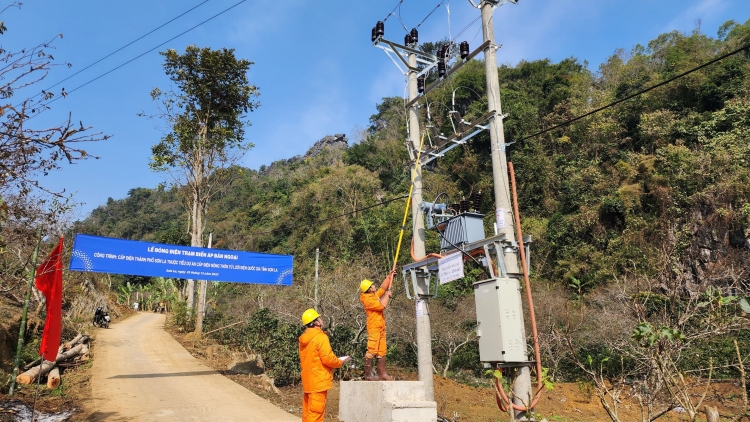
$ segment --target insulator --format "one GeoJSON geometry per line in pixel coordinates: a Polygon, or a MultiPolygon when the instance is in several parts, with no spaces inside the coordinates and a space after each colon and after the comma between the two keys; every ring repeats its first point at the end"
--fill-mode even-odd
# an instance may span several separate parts
{"type": "Polygon", "coordinates": [[[458,214],[460,209],[459,206],[459,204],[455,203],[448,208],[454,212],[454,214],[458,214]]]}
{"type": "Polygon", "coordinates": [[[411,43],[412,45],[413,40],[411,35],[407,33],[405,36],[404,40],[404,44],[407,46],[409,46],[411,43]]]}
{"type": "Polygon", "coordinates": [[[418,42],[418,30],[415,28],[413,28],[410,33],[411,37],[413,43],[417,44],[418,42]]]}
{"type": "Polygon", "coordinates": [[[468,202],[465,198],[460,201],[460,213],[464,213],[469,211],[469,200],[468,202]]]}
{"type": "Polygon", "coordinates": [[[426,84],[425,76],[421,76],[417,78],[417,89],[420,94],[424,93],[425,89],[425,82],[426,84]]]}
{"type": "Polygon", "coordinates": [[[441,46],[438,52],[438,60],[441,61],[446,61],[446,60],[448,57],[449,50],[447,46],[441,46]]]}
{"type": "Polygon", "coordinates": [[[441,60],[441,61],[438,62],[438,74],[440,78],[444,77],[446,73],[446,67],[445,62],[441,60]]]}
{"type": "Polygon", "coordinates": [[[374,42],[377,38],[377,32],[375,27],[373,27],[372,30],[371,41],[374,42]]]}
{"type": "Polygon", "coordinates": [[[384,24],[382,21],[378,21],[376,24],[375,29],[376,27],[376,35],[379,37],[383,37],[384,35],[384,24]]]}
{"type": "Polygon", "coordinates": [[[464,60],[468,57],[469,53],[469,43],[466,41],[464,41],[460,43],[460,54],[462,59],[464,60]]]}
{"type": "Polygon", "coordinates": [[[481,207],[483,198],[483,195],[481,191],[477,192],[479,193],[474,194],[473,201],[473,208],[475,212],[479,211],[481,207]]]}

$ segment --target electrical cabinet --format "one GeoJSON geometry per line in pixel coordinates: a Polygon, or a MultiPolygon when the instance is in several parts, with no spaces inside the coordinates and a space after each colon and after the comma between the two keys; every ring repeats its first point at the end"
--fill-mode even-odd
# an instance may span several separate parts
{"type": "Polygon", "coordinates": [[[494,278],[474,283],[477,320],[477,332],[481,362],[524,362],[528,360],[525,341],[523,315],[519,280],[514,278],[494,278]]]}

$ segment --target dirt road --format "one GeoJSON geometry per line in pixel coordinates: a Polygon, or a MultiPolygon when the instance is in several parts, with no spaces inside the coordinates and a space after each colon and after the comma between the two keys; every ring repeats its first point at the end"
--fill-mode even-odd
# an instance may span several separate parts
{"type": "Polygon", "coordinates": [[[165,315],[143,312],[112,325],[110,329],[97,330],[92,381],[94,413],[90,416],[91,420],[112,422],[121,421],[299,421],[300,419],[282,410],[197,361],[182,346],[163,330],[165,315]]]}

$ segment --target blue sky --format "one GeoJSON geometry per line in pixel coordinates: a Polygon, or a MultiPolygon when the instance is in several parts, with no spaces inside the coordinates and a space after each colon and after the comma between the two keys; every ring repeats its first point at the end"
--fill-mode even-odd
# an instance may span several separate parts
{"type": "MultiPolygon", "coordinates": [[[[405,80],[385,54],[370,44],[370,28],[392,10],[398,0],[356,1],[248,0],[225,14],[161,47],[183,51],[187,45],[235,48],[237,56],[255,62],[248,76],[260,88],[260,108],[249,116],[252,124],[245,135],[257,146],[240,162],[251,169],[305,152],[316,141],[327,134],[346,133],[354,142],[356,130],[366,127],[378,101],[384,96],[402,96],[405,80]]],[[[593,70],[619,48],[630,48],[671,30],[692,31],[699,19],[702,32],[715,37],[718,26],[730,18],[742,23],[750,17],[750,0],[574,0],[519,0],[519,5],[507,4],[495,10],[496,39],[503,47],[498,52],[498,63],[516,64],[521,60],[578,58],[587,61],[593,70]]],[[[112,136],[109,141],[89,145],[86,149],[101,159],[88,160],[49,175],[41,182],[52,189],[75,193],[74,200],[83,203],[78,212],[80,218],[110,198],[121,199],[134,187],[154,187],[167,176],[148,170],[150,147],[163,135],[156,122],[139,117],[137,113],[155,111],[148,93],[155,87],[169,87],[162,69],[162,57],[155,51],[55,102],[52,109],[31,121],[39,127],[60,122],[71,111],[74,119],[112,136]]],[[[198,4],[203,0],[131,2],[77,1],[26,1],[21,9],[10,9],[0,17],[9,29],[0,39],[3,48],[32,46],[62,32],[64,39],[56,41],[55,59],[72,63],[72,68],[57,67],[44,82],[33,87],[30,96],[68,76],[198,4]]],[[[210,0],[186,15],[62,84],[68,91],[158,45],[240,0],[210,0]]],[[[420,28],[420,41],[435,41],[456,34],[479,14],[466,0],[446,0],[450,10],[442,5],[420,28]]],[[[419,23],[440,0],[404,0],[399,15],[409,29],[419,23]]],[[[404,31],[397,18],[386,20],[386,38],[402,42],[404,31]]],[[[456,40],[470,42],[472,50],[480,44],[479,21],[456,40]]]]}

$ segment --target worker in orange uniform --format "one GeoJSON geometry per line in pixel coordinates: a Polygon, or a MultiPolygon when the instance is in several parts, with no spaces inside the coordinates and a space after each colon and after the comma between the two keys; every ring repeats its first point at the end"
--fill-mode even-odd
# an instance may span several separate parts
{"type": "Polygon", "coordinates": [[[384,280],[377,291],[372,281],[366,279],[361,282],[360,287],[360,301],[364,306],[367,317],[367,329],[368,335],[367,352],[365,356],[365,370],[364,379],[370,381],[380,380],[387,381],[392,381],[395,379],[387,374],[385,357],[387,348],[386,345],[386,326],[383,311],[387,307],[392,294],[391,289],[392,280],[396,273],[395,268],[384,280]],[[377,375],[372,372],[373,364],[373,359],[376,359],[377,375]]]}
{"type": "Polygon", "coordinates": [[[333,352],[327,334],[321,329],[323,324],[319,313],[312,309],[306,309],[301,318],[302,324],[307,327],[303,334],[299,338],[299,352],[301,364],[301,374],[303,390],[302,422],[323,422],[326,405],[327,391],[333,387],[333,369],[340,367],[351,358],[347,357],[338,358],[333,352]]]}

